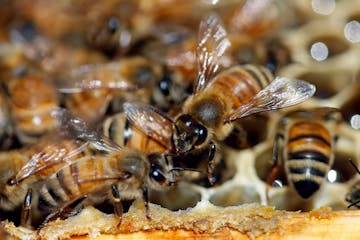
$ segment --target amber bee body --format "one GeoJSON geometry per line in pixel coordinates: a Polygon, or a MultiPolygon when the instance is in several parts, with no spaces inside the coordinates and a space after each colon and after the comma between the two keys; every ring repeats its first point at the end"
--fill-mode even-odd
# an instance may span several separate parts
{"type": "Polygon", "coordinates": [[[160,65],[153,63],[146,59],[141,57],[129,57],[118,61],[94,65],[85,65],[75,69],[71,72],[71,76],[67,80],[59,81],[57,85],[59,90],[65,93],[69,93],[66,97],[65,102],[65,106],[76,115],[89,122],[94,122],[100,119],[104,114],[111,101],[116,112],[122,109],[116,109],[123,101],[135,99],[149,101],[151,92],[161,77],[161,69],[160,65]],[[92,108],[92,112],[87,110],[92,108]]]}
{"type": "Polygon", "coordinates": [[[58,77],[63,75],[63,74],[80,65],[98,62],[104,62],[105,58],[102,54],[83,47],[78,47],[67,45],[53,39],[48,38],[38,31],[34,25],[28,23],[24,23],[10,29],[9,36],[12,43],[22,50],[23,55],[34,65],[53,77],[58,77]]]}
{"type": "Polygon", "coordinates": [[[229,123],[235,120],[255,113],[277,109],[297,104],[312,96],[315,91],[315,86],[302,81],[280,77],[274,79],[269,71],[264,68],[250,65],[236,66],[222,72],[213,77],[219,66],[219,61],[230,44],[225,30],[217,16],[212,14],[200,23],[199,40],[196,53],[197,59],[198,75],[194,87],[194,93],[185,101],[181,113],[173,120],[152,107],[137,103],[124,103],[124,110],[131,121],[149,136],[159,140],[166,146],[175,150],[176,154],[182,154],[192,151],[199,151],[209,148],[209,168],[207,172],[211,172],[216,146],[213,140],[223,140],[229,133],[232,127],[229,123]]]}
{"type": "Polygon", "coordinates": [[[56,131],[40,139],[38,143],[18,151],[13,151],[2,155],[0,159],[4,164],[1,177],[0,208],[9,212],[23,203],[23,209],[21,222],[24,226],[28,223],[32,198],[36,195],[37,210],[47,213],[51,210],[52,214],[48,216],[47,221],[59,216],[65,216],[68,206],[86,199],[86,204],[106,197],[109,191],[114,199],[115,213],[121,217],[122,209],[120,200],[137,198],[143,194],[147,204],[147,187],[160,189],[174,184],[175,180],[173,172],[180,169],[172,169],[166,155],[156,154],[147,155],[139,151],[120,147],[87,126],[85,122],[73,116],[66,109],[57,109],[55,114],[62,122],[62,127],[56,131]]]}
{"type": "Polygon", "coordinates": [[[144,154],[137,150],[131,149],[124,149],[104,155],[86,156],[79,159],[75,162],[62,168],[47,179],[40,190],[39,203],[38,209],[45,211],[52,211],[56,210],[56,212],[49,215],[47,219],[49,220],[61,214],[64,209],[71,204],[85,197],[81,204],[88,204],[94,201],[99,201],[99,198],[113,198],[115,210],[115,212],[120,218],[122,214],[122,208],[120,200],[130,200],[143,197],[147,205],[147,188],[160,190],[172,184],[171,178],[167,178],[169,174],[163,170],[163,166],[155,165],[158,164],[157,156],[150,156],[149,158],[144,154]]]}
{"type": "Polygon", "coordinates": [[[314,109],[292,112],[283,117],[278,126],[278,132],[274,146],[274,167],[272,173],[269,178],[270,185],[274,179],[274,174],[277,170],[278,166],[282,165],[285,169],[288,181],[302,198],[306,199],[310,197],[319,189],[327,174],[334,160],[334,146],[336,137],[335,132],[336,125],[341,120],[341,116],[337,110],[332,108],[316,108],[314,109]]]}
{"type": "Polygon", "coordinates": [[[242,66],[236,66],[222,72],[215,77],[205,90],[188,98],[183,107],[183,114],[187,114],[202,123],[206,127],[215,131],[215,134],[220,141],[229,134],[226,129],[231,125],[225,125],[224,123],[228,113],[237,109],[241,106],[249,102],[258,92],[266,87],[273,79],[272,74],[264,67],[252,65],[244,65],[242,66]]]}
{"type": "Polygon", "coordinates": [[[133,42],[134,35],[129,24],[131,20],[130,16],[134,16],[137,8],[134,1],[130,2],[126,1],[107,1],[101,5],[95,1],[73,1],[57,3],[53,2],[48,2],[41,0],[37,0],[30,4],[25,1],[17,1],[16,8],[21,16],[36,24],[41,31],[49,37],[58,39],[62,41],[75,42],[87,45],[89,47],[94,48],[112,56],[117,53],[124,54],[133,42]]]}
{"type": "Polygon", "coordinates": [[[53,129],[57,126],[57,120],[50,113],[60,105],[56,88],[42,75],[30,75],[15,79],[9,83],[9,91],[11,99],[11,109],[15,127],[15,132],[22,143],[29,143],[35,141],[40,136],[53,129]]]}
{"type": "Polygon", "coordinates": [[[64,122],[68,119],[60,108],[54,113],[55,117],[63,124],[62,128],[47,134],[37,140],[37,142],[29,145],[21,149],[0,153],[1,173],[0,184],[1,188],[0,195],[0,208],[8,211],[12,210],[20,205],[24,199],[28,188],[34,184],[39,183],[58,170],[58,169],[82,156],[84,153],[78,150],[83,148],[88,144],[81,139],[81,129],[76,129],[76,125],[64,122]]]}
{"type": "Polygon", "coordinates": [[[142,131],[136,128],[127,118],[125,113],[119,113],[107,118],[104,122],[102,127],[104,135],[114,142],[120,146],[125,147],[141,150],[143,152],[148,154],[151,153],[156,153],[156,152],[160,153],[165,152],[168,148],[168,146],[164,146],[159,142],[154,139],[149,137],[142,131]]]}

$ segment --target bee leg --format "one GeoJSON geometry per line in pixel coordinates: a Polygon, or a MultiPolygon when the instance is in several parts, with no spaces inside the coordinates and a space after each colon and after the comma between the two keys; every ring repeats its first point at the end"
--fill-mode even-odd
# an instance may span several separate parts
{"type": "Polygon", "coordinates": [[[123,212],[123,207],[121,202],[120,193],[118,188],[117,185],[113,184],[114,185],[111,185],[112,196],[113,198],[113,203],[115,215],[119,218],[119,223],[118,221],[117,227],[119,227],[121,225],[123,212]]]}
{"type": "Polygon", "coordinates": [[[210,146],[208,162],[207,170],[208,180],[211,185],[213,185],[215,182],[216,180],[217,179],[212,176],[214,168],[214,160],[216,152],[216,145],[212,142],[210,142],[210,146]]]}
{"type": "Polygon", "coordinates": [[[70,204],[55,211],[49,214],[40,226],[39,226],[38,230],[39,232],[42,228],[46,226],[46,224],[59,218],[60,219],[65,219],[76,215],[81,212],[84,208],[84,205],[81,203],[87,198],[87,194],[79,199],[70,204]]]}
{"type": "Polygon", "coordinates": [[[279,174],[280,170],[279,157],[279,150],[280,140],[283,140],[284,138],[285,137],[281,134],[276,134],[275,139],[273,150],[272,163],[271,171],[267,178],[266,195],[266,199],[268,203],[269,201],[269,189],[277,178],[279,174]]]}
{"type": "Polygon", "coordinates": [[[32,198],[32,190],[33,189],[29,188],[24,199],[23,207],[21,213],[21,226],[29,228],[30,226],[29,222],[30,220],[30,214],[32,198]]]}
{"type": "Polygon", "coordinates": [[[358,200],[354,202],[347,206],[347,208],[352,208],[350,207],[355,206],[359,208],[359,207],[356,205],[360,203],[360,200],[358,200]]]}
{"type": "Polygon", "coordinates": [[[149,220],[151,220],[149,205],[149,195],[148,190],[145,186],[143,189],[143,198],[145,205],[146,218],[149,220]]]}
{"type": "Polygon", "coordinates": [[[349,161],[350,163],[358,173],[359,175],[360,173],[360,171],[356,164],[353,162],[351,158],[349,158],[349,161]]]}

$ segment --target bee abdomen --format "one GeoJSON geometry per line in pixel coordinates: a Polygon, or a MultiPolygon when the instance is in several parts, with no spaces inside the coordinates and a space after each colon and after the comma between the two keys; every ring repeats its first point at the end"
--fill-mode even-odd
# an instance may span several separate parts
{"type": "Polygon", "coordinates": [[[329,167],[328,163],[330,159],[322,153],[308,150],[304,151],[289,153],[289,159],[287,163],[289,181],[293,184],[296,190],[302,198],[306,199],[313,195],[319,188],[325,177],[328,171],[329,167]]]}
{"type": "Polygon", "coordinates": [[[319,162],[326,164],[328,164],[330,160],[329,157],[322,153],[317,151],[309,150],[304,150],[302,151],[290,152],[289,155],[289,159],[290,161],[303,160],[309,160],[319,162]]]}
{"type": "Polygon", "coordinates": [[[65,187],[64,189],[64,180],[62,175],[56,174],[56,178],[54,178],[45,183],[43,187],[41,188],[40,192],[38,208],[41,212],[42,211],[53,209],[58,207],[61,203],[66,202],[69,198],[68,199],[68,194],[65,189],[68,189],[65,187]]]}
{"type": "Polygon", "coordinates": [[[267,68],[260,66],[254,65],[250,65],[248,64],[241,67],[246,71],[246,72],[252,76],[253,80],[255,80],[259,88],[262,89],[266,87],[273,79],[273,75],[267,68]]]}

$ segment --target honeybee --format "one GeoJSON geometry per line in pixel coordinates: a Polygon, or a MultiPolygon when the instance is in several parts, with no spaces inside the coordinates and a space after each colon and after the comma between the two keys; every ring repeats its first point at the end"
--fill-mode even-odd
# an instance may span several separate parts
{"type": "Polygon", "coordinates": [[[83,47],[78,47],[67,45],[55,40],[48,38],[38,31],[35,26],[30,23],[24,23],[19,25],[12,27],[9,34],[10,40],[14,45],[18,46],[22,49],[23,53],[30,62],[48,74],[55,77],[62,76],[64,72],[70,71],[71,69],[81,65],[94,63],[97,62],[104,62],[105,58],[102,54],[83,47]]]}
{"type": "Polygon", "coordinates": [[[37,0],[30,4],[25,1],[17,1],[16,6],[19,16],[32,22],[47,36],[51,38],[72,43],[79,43],[88,47],[101,51],[110,56],[126,53],[136,37],[137,30],[133,30],[132,17],[134,17],[138,8],[134,1],[107,1],[101,4],[95,1],[87,1],[49,2],[41,0],[37,0]]]}
{"type": "Polygon", "coordinates": [[[281,77],[274,78],[268,70],[259,66],[250,65],[234,66],[213,77],[219,66],[219,60],[230,44],[225,30],[220,19],[213,13],[200,23],[199,41],[196,53],[198,72],[194,87],[194,93],[185,101],[180,114],[174,120],[153,108],[140,103],[124,103],[124,110],[131,122],[149,136],[159,140],[163,145],[175,150],[176,154],[183,154],[190,151],[195,151],[209,147],[209,173],[212,168],[212,159],[215,155],[216,147],[214,140],[222,140],[228,135],[232,128],[232,121],[260,112],[278,109],[298,104],[312,96],[315,91],[315,86],[303,81],[281,77]]]}
{"type": "Polygon", "coordinates": [[[10,106],[11,108],[12,117],[15,127],[15,132],[19,140],[25,144],[33,142],[40,136],[50,131],[56,127],[59,121],[52,116],[51,112],[58,107],[60,103],[57,91],[53,84],[47,79],[45,75],[37,74],[31,74],[26,76],[20,77],[9,82],[8,87],[11,100],[10,106]]]}
{"type": "Polygon", "coordinates": [[[290,184],[303,199],[308,199],[319,189],[334,161],[334,155],[335,141],[337,137],[335,129],[337,124],[341,121],[341,115],[338,110],[333,108],[324,107],[314,109],[294,111],[287,114],[279,121],[273,152],[273,167],[268,179],[268,184],[271,185],[274,181],[279,170],[280,166],[284,167],[287,179],[290,184]]]}
{"type": "MultiPolygon", "coordinates": [[[[175,184],[175,177],[174,172],[180,169],[172,169],[166,155],[156,154],[147,155],[137,150],[120,147],[89,127],[84,121],[73,116],[66,109],[58,109],[54,113],[62,122],[61,128],[45,137],[36,144],[21,151],[14,151],[3,160],[7,167],[3,168],[5,172],[1,179],[4,187],[0,195],[0,208],[7,210],[11,210],[23,202],[22,225],[27,225],[29,219],[31,203],[34,195],[38,196],[36,209],[46,213],[53,212],[47,217],[46,222],[54,218],[66,215],[67,208],[75,203],[83,204],[103,198],[109,194],[113,197],[116,214],[121,218],[122,208],[120,200],[132,199],[143,196],[147,207],[148,205],[147,188],[161,189],[175,184]]],[[[146,216],[150,218],[148,206],[146,216]]]]}
{"type": "Polygon", "coordinates": [[[145,153],[149,154],[159,152],[157,153],[162,153],[168,150],[169,146],[162,145],[161,141],[148,137],[145,133],[134,126],[128,119],[125,113],[119,113],[107,118],[106,118],[102,126],[103,134],[111,140],[120,146],[132,148],[140,150],[145,153]]]}
{"type": "Polygon", "coordinates": [[[263,1],[259,0],[246,0],[243,4],[239,4],[231,9],[233,11],[227,14],[227,20],[229,31],[232,33],[244,33],[253,38],[263,38],[272,34],[276,32],[284,26],[290,14],[288,8],[285,12],[281,7],[276,1],[272,0],[267,0],[263,1]]]}
{"type": "Polygon", "coordinates": [[[66,110],[58,108],[51,112],[52,117],[59,120],[60,128],[49,133],[40,138],[34,143],[22,148],[0,153],[0,162],[2,166],[1,171],[0,184],[1,188],[0,195],[0,208],[9,211],[19,206],[23,200],[29,185],[44,180],[49,174],[54,173],[57,169],[66,164],[73,161],[82,155],[80,151],[84,149],[88,144],[83,138],[90,138],[82,132],[86,125],[70,115],[66,110]]]}
{"type": "MultiPolygon", "coordinates": [[[[354,206],[358,208],[360,208],[360,206],[358,205],[360,202],[360,183],[358,180],[352,187],[350,192],[346,195],[345,200],[351,204],[347,207],[349,208],[354,206]]],[[[360,174],[360,170],[359,169],[351,159],[349,159],[350,163],[354,168],[357,172],[359,174],[360,174]]]]}
{"type": "Polygon", "coordinates": [[[104,115],[111,101],[123,101],[123,99],[142,99],[149,102],[151,90],[160,79],[162,70],[160,65],[153,63],[142,57],[129,57],[117,61],[101,64],[89,65],[85,65],[75,68],[71,72],[71,76],[62,80],[56,84],[60,92],[66,93],[70,93],[65,100],[65,106],[79,117],[89,122],[94,122],[104,115]],[[92,111],[87,110],[92,109],[92,111]]]}

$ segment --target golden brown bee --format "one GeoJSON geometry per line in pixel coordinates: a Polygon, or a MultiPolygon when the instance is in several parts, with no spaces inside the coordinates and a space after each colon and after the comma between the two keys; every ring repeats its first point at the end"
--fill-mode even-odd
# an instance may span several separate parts
{"type": "Polygon", "coordinates": [[[57,84],[60,91],[64,93],[70,93],[65,100],[65,106],[76,115],[89,122],[93,122],[98,120],[103,116],[111,101],[121,101],[135,99],[149,101],[151,92],[161,77],[161,67],[157,64],[155,64],[144,58],[140,57],[132,57],[122,59],[118,61],[94,65],[86,65],[73,69],[70,76],[57,84]],[[131,93],[125,92],[131,90],[131,93]],[[136,92],[133,91],[139,88],[136,92]]]}
{"type": "Polygon", "coordinates": [[[35,141],[40,136],[53,129],[57,126],[57,120],[52,116],[51,112],[59,106],[59,100],[57,90],[44,75],[37,74],[33,74],[12,80],[9,84],[9,90],[11,101],[10,105],[12,114],[12,118],[14,122],[16,135],[22,143],[29,143],[35,141]]]}
{"type": "MultiPolygon", "coordinates": [[[[358,181],[351,187],[351,191],[346,195],[345,200],[351,204],[347,207],[349,208],[353,206],[357,207],[355,208],[360,208],[360,204],[359,206],[360,200],[360,182],[358,181]]],[[[356,164],[350,159],[349,160],[351,164],[358,173],[359,175],[360,173],[360,171],[356,164]]]]}
{"type": "Polygon", "coordinates": [[[39,182],[47,178],[49,174],[56,172],[59,168],[79,158],[83,154],[78,150],[83,150],[88,144],[84,139],[82,129],[86,129],[84,124],[71,116],[66,110],[57,108],[51,113],[59,122],[60,128],[39,138],[36,142],[20,149],[4,152],[0,154],[1,172],[0,184],[1,188],[0,195],[0,208],[6,210],[12,210],[22,202],[29,186],[35,182],[39,182]]]}
{"type": "Polygon", "coordinates": [[[97,49],[111,56],[117,53],[125,53],[131,45],[136,35],[137,30],[132,31],[133,26],[132,19],[135,15],[138,8],[134,1],[125,1],[111,0],[100,4],[96,1],[79,1],[57,2],[49,2],[41,0],[37,0],[30,4],[25,1],[16,1],[16,8],[19,15],[23,18],[34,23],[46,36],[63,41],[80,43],[89,47],[97,49]]]}
{"type": "Polygon", "coordinates": [[[227,24],[230,32],[233,33],[243,33],[254,38],[262,38],[273,34],[283,27],[288,19],[287,14],[276,1],[272,0],[247,0],[242,4],[238,4],[238,6],[233,7],[230,12],[225,15],[227,24]]]}
{"type": "Polygon", "coordinates": [[[103,134],[111,140],[120,146],[125,147],[136,149],[148,154],[153,153],[160,153],[164,152],[169,149],[169,146],[164,146],[157,140],[148,136],[142,131],[135,127],[127,118],[125,113],[119,113],[107,118],[104,122],[102,126],[103,134]]]}
{"type": "Polygon", "coordinates": [[[30,206],[33,196],[38,196],[36,209],[42,212],[51,210],[52,214],[48,216],[47,221],[54,217],[63,216],[67,207],[75,202],[84,200],[88,198],[91,203],[97,196],[106,197],[107,193],[111,193],[114,198],[115,212],[121,217],[122,209],[120,200],[136,198],[143,195],[147,203],[147,188],[160,189],[174,184],[175,178],[174,172],[180,169],[172,169],[166,155],[156,154],[147,155],[139,151],[120,147],[87,126],[85,122],[73,116],[66,109],[58,109],[54,114],[62,121],[61,128],[40,139],[38,143],[21,150],[15,150],[4,154],[0,159],[3,164],[1,179],[0,208],[6,210],[11,210],[23,203],[23,209],[21,223],[26,226],[30,213],[30,206]],[[94,194],[94,198],[89,197],[94,194]]]}
{"type": "Polygon", "coordinates": [[[48,74],[56,77],[63,76],[64,72],[70,71],[71,69],[84,64],[88,64],[98,62],[104,62],[105,58],[102,54],[83,47],[78,47],[67,45],[55,40],[48,38],[36,29],[35,26],[29,23],[25,23],[10,29],[10,39],[12,43],[21,48],[27,59],[38,66],[42,70],[48,74]]]}
{"type": "Polygon", "coordinates": [[[273,158],[274,158],[273,169],[268,179],[268,183],[272,185],[280,166],[284,167],[288,182],[293,186],[296,191],[302,198],[306,199],[310,197],[319,189],[334,161],[334,147],[336,136],[335,127],[341,120],[341,115],[337,109],[324,107],[306,110],[301,110],[288,113],[281,119],[278,125],[278,131],[274,145],[273,158]]]}
{"type": "Polygon", "coordinates": [[[81,205],[85,205],[87,201],[93,201],[94,197],[104,198],[109,197],[113,199],[115,213],[121,220],[122,210],[121,200],[134,200],[132,199],[143,197],[145,201],[147,218],[150,218],[148,206],[148,188],[160,190],[166,188],[174,183],[170,169],[164,168],[165,163],[160,155],[151,155],[148,157],[143,153],[137,150],[131,149],[120,149],[104,155],[95,155],[91,156],[87,155],[62,168],[54,174],[48,177],[40,190],[39,203],[38,209],[45,211],[53,212],[47,217],[47,221],[63,215],[63,211],[71,204],[80,200],[81,205]]]}
{"type": "Polygon", "coordinates": [[[169,118],[163,118],[164,114],[152,108],[140,103],[124,103],[124,109],[130,121],[150,136],[156,135],[155,139],[160,139],[163,145],[168,146],[178,154],[183,154],[190,151],[203,149],[209,146],[209,168],[212,168],[212,159],[215,155],[216,147],[212,140],[223,140],[229,133],[232,127],[231,122],[255,113],[283,108],[297,104],[311,97],[315,91],[315,86],[303,81],[281,77],[274,78],[266,68],[252,65],[245,65],[232,67],[213,77],[219,66],[219,61],[230,44],[225,30],[217,16],[212,14],[200,23],[199,38],[197,49],[197,59],[198,75],[195,82],[193,94],[185,101],[181,113],[173,120],[169,118]]]}

